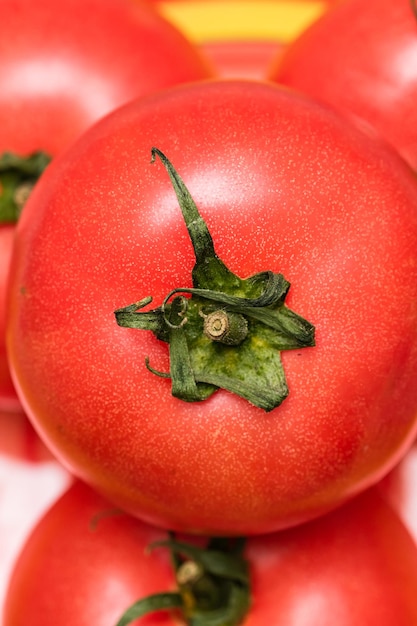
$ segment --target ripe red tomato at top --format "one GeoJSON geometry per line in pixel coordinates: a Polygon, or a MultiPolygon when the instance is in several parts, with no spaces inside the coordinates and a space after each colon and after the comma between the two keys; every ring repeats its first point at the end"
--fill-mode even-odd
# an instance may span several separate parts
{"type": "MultiPolygon", "coordinates": [[[[122,508],[150,522],[174,529],[213,534],[245,534],[271,531],[304,521],[332,508],[376,481],[398,461],[415,436],[417,409],[415,378],[417,367],[417,191],[414,174],[394,152],[323,106],[271,84],[242,81],[210,81],[177,87],[122,107],[90,129],[64,156],[52,163],[32,194],[19,222],[11,272],[8,344],[12,372],[24,408],[49,446],[64,464],[122,508]],[[151,146],[158,146],[168,157],[187,186],[211,233],[217,254],[233,273],[243,278],[269,270],[281,273],[290,283],[286,306],[316,326],[316,346],[281,352],[290,395],[269,413],[223,388],[201,402],[186,402],[172,395],[172,380],[156,376],[144,363],[161,372],[169,372],[168,346],[149,331],[118,327],[113,311],[152,295],[156,308],[172,289],[191,287],[194,253],[171,182],[161,162],[150,163],[151,146]]],[[[262,375],[276,354],[263,339],[249,337],[248,350],[262,345],[251,374],[262,375]]]]}
{"type": "Polygon", "coordinates": [[[128,100],[177,83],[199,79],[210,75],[205,62],[192,44],[175,28],[146,3],[135,0],[63,0],[58,4],[52,0],[7,0],[2,2],[0,29],[0,151],[9,150],[25,154],[34,150],[42,149],[54,155],[97,119],[128,100]]]}
{"type": "MultiPolygon", "coordinates": [[[[294,529],[250,538],[245,549],[252,591],[252,604],[242,623],[246,626],[349,626],[371,624],[382,626],[409,626],[417,621],[417,550],[411,538],[398,518],[377,493],[369,492],[329,515],[294,529]]],[[[3,626],[51,626],[56,624],[58,614],[64,626],[113,626],[130,605],[150,594],[175,591],[177,587],[166,548],[147,549],[150,543],[167,539],[166,533],[113,510],[111,505],[81,483],[75,483],[44,516],[23,548],[10,581],[4,615],[3,626]]],[[[184,623],[168,610],[131,621],[132,625],[149,624],[170,625],[184,623]]]]}
{"type": "Polygon", "coordinates": [[[278,59],[270,75],[271,79],[297,89],[334,106],[344,112],[366,120],[401,153],[413,168],[417,169],[417,111],[415,105],[417,94],[417,11],[410,0],[345,0],[327,12],[299,37],[278,59]]]}
{"type": "MultiPolygon", "coordinates": [[[[58,4],[51,0],[3,0],[1,7],[0,32],[0,155],[9,150],[24,156],[33,151],[42,150],[54,156],[67,148],[70,143],[99,118],[128,100],[177,83],[206,78],[209,74],[209,69],[198,51],[184,36],[146,4],[127,0],[63,0],[58,4]]],[[[0,223],[0,406],[4,411],[19,406],[8,371],[4,335],[4,293],[14,225],[0,223]]],[[[0,210],[0,222],[4,219],[0,210]]]]}

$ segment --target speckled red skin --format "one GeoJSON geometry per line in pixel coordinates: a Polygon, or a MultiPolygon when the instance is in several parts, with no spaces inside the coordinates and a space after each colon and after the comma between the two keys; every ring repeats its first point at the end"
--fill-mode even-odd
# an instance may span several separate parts
{"type": "MultiPolygon", "coordinates": [[[[64,150],[84,131],[98,119],[129,100],[178,83],[206,78],[211,74],[206,62],[192,44],[175,28],[144,3],[127,0],[62,0],[57,11],[57,3],[50,0],[15,0],[2,3],[0,30],[0,154],[8,150],[25,156],[35,150],[43,150],[53,157],[64,150]]],[[[0,226],[0,410],[20,409],[20,405],[9,376],[4,343],[5,287],[8,263],[12,245],[11,226],[0,226]]]]}
{"type": "Polygon", "coordinates": [[[417,13],[413,14],[411,0],[347,0],[336,5],[301,35],[277,60],[270,73],[271,79],[307,94],[333,106],[348,115],[353,115],[363,119],[372,126],[396,148],[413,169],[417,169],[417,112],[415,104],[417,96],[417,13]]]}
{"type": "Polygon", "coordinates": [[[194,532],[244,534],[271,531],[296,524],[323,513],[378,480],[405,453],[416,433],[417,309],[417,192],[413,173],[394,152],[327,109],[273,85],[243,81],[214,81],[175,88],[125,106],[95,126],[62,158],[53,162],[28,204],[19,225],[11,278],[8,342],[14,379],[25,409],[52,450],[74,472],[127,511],[157,525],[194,532]],[[291,282],[287,305],[316,326],[316,347],[282,354],[290,392],[283,404],[269,414],[222,389],[206,402],[190,404],[171,397],[170,380],[158,378],[144,367],[145,356],[157,370],[168,371],[167,346],[148,332],[117,327],[112,311],[153,294],[156,307],[173,287],[190,287],[194,253],[169,179],[161,164],[149,164],[152,145],[163,151],[183,178],[208,225],[218,253],[231,270],[243,277],[265,270],[280,272],[291,282]]]}

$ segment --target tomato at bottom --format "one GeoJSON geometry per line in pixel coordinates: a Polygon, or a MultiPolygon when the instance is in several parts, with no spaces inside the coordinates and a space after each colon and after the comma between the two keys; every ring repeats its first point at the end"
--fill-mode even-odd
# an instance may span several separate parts
{"type": "MultiPolygon", "coordinates": [[[[376,491],[372,489],[339,509],[317,520],[292,529],[247,539],[244,556],[248,560],[252,592],[251,607],[243,622],[246,626],[335,626],[409,626],[417,623],[417,548],[401,521],[376,491]]],[[[55,626],[58,622],[67,626],[114,626],[126,609],[140,598],[158,592],[173,591],[176,585],[172,571],[169,551],[164,546],[148,550],[149,543],[166,539],[167,534],[116,510],[86,485],[76,482],[52,507],[36,527],[20,555],[10,582],[4,615],[3,626],[55,626]]],[[[178,615],[162,611],[134,620],[131,624],[182,624],[178,615]]],[[[194,537],[192,542],[205,541],[194,537]]]]}
{"type": "Polygon", "coordinates": [[[19,411],[7,412],[0,410],[0,625],[3,604],[8,580],[18,554],[34,526],[49,508],[68,487],[73,478],[53,457],[38,437],[27,417],[19,411]]]}

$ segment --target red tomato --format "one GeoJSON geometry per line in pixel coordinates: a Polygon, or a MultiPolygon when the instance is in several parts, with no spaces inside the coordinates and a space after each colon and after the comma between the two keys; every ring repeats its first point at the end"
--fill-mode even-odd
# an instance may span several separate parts
{"type": "Polygon", "coordinates": [[[234,41],[226,41],[206,42],[199,45],[211,63],[215,71],[217,76],[224,78],[243,78],[263,80],[267,78],[271,63],[276,60],[278,53],[283,53],[285,46],[283,43],[274,41],[262,41],[258,40],[234,41]]]}
{"type": "Polygon", "coordinates": [[[65,626],[82,626],[93,623],[97,626],[113,626],[123,610],[140,597],[159,591],[166,591],[173,583],[171,573],[169,554],[163,549],[147,555],[146,550],[151,542],[167,538],[162,531],[147,526],[130,517],[117,513],[112,506],[81,483],[76,483],[49,511],[35,530],[21,555],[7,597],[3,625],[27,622],[31,609],[39,603],[29,623],[47,626],[60,603],[59,618],[65,626]],[[27,595],[19,607],[15,603],[16,597],[13,587],[20,588],[19,594],[27,595]],[[43,594],[38,594],[36,579],[38,583],[43,579],[43,594]]]}
{"type": "Polygon", "coordinates": [[[50,453],[41,442],[26,417],[20,413],[9,414],[0,412],[0,615],[2,610],[8,580],[15,560],[23,544],[33,527],[48,508],[70,484],[70,477],[58,462],[53,459],[50,453]]]}
{"type": "MultiPolygon", "coordinates": [[[[0,32],[0,152],[11,151],[24,155],[35,150],[44,150],[53,156],[67,148],[68,144],[100,117],[132,98],[181,82],[205,78],[209,75],[209,70],[199,53],[175,28],[144,3],[121,0],[62,0],[58,5],[52,0],[3,0],[1,9],[0,32]]],[[[19,405],[8,372],[4,341],[4,285],[6,280],[8,259],[11,253],[12,227],[0,225],[0,407],[6,410],[19,405]]]]}
{"type": "Polygon", "coordinates": [[[413,167],[417,169],[417,110],[415,106],[417,95],[417,12],[413,10],[410,0],[348,0],[338,4],[334,9],[326,13],[297,39],[278,60],[270,75],[271,79],[299,90],[330,104],[347,113],[364,119],[388,140],[413,167]]]}
{"type": "MultiPolygon", "coordinates": [[[[376,493],[369,492],[326,517],[294,529],[248,539],[245,555],[249,562],[252,593],[252,605],[243,623],[247,626],[334,626],[353,626],[369,624],[409,626],[417,621],[417,551],[410,536],[395,514],[376,493]]],[[[147,551],[147,546],[152,542],[166,538],[163,532],[123,514],[116,514],[109,504],[81,483],[77,483],[49,510],[30,537],[17,562],[8,591],[3,626],[49,626],[56,623],[57,615],[64,626],[113,626],[128,607],[148,594],[175,590],[176,586],[166,547],[147,551]]],[[[168,612],[162,612],[135,620],[131,624],[178,624],[179,620],[168,612]]]]}
{"type": "Polygon", "coordinates": [[[401,518],[417,543],[417,496],[415,487],[417,474],[417,444],[415,443],[402,460],[386,477],[377,484],[383,496],[388,499],[388,501],[401,518]]]}
{"type": "MultiPolygon", "coordinates": [[[[176,88],[126,105],[96,125],[64,156],[50,165],[28,202],[19,223],[11,273],[8,345],[12,371],[25,409],[54,453],[75,473],[127,511],[159,526],[210,534],[260,533],[302,522],[329,509],[378,480],[400,459],[415,437],[417,409],[415,378],[417,361],[417,190],[414,174],[395,153],[319,104],[270,84],[245,81],[210,81],[176,88]],[[157,371],[169,371],[168,346],[148,331],[118,327],[113,311],[151,295],[158,307],[172,289],[192,286],[193,251],[170,180],[161,163],[149,164],[151,145],[163,149],[185,181],[212,234],[219,257],[241,278],[263,271],[281,272],[291,284],[286,304],[316,326],[316,347],[281,353],[290,395],[270,414],[223,388],[203,402],[187,402],[172,396],[171,380],[160,378],[146,368],[145,357],[157,371]]],[[[264,373],[265,358],[276,360],[277,350],[251,334],[245,348],[262,345],[253,374],[264,373]]]]}
{"type": "Polygon", "coordinates": [[[62,0],[58,5],[52,0],[8,0],[2,2],[2,15],[0,26],[0,151],[9,150],[24,154],[41,148],[54,156],[98,118],[130,99],[170,85],[208,76],[208,69],[196,49],[170,24],[144,2],[125,0],[62,0]]]}

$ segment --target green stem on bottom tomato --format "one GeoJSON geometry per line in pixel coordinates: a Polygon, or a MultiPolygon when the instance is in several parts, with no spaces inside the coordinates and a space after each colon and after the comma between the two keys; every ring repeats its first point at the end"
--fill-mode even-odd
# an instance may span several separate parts
{"type": "Polygon", "coordinates": [[[167,547],[171,552],[177,587],[177,591],[155,594],[140,600],[127,609],[115,626],[126,626],[133,621],[150,613],[161,611],[172,611],[181,617],[187,626],[237,626],[242,623],[250,608],[250,584],[248,563],[243,555],[245,541],[240,538],[211,538],[205,548],[172,539],[153,544],[150,548],[167,547]]]}

